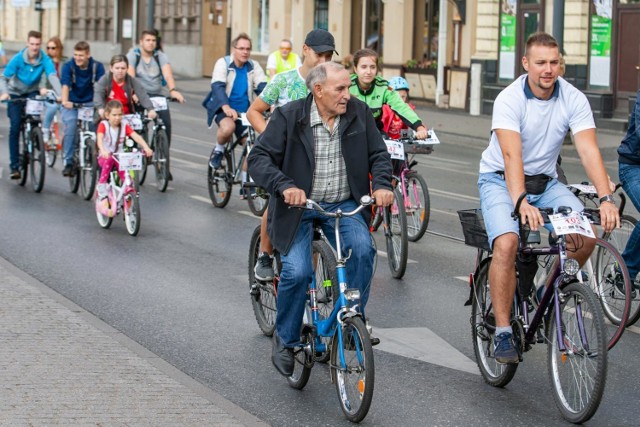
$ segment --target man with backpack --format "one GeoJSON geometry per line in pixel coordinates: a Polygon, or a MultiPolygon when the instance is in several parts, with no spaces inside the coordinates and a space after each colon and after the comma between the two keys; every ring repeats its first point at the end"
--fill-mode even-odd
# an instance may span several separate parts
{"type": "Polygon", "coordinates": [[[85,41],[78,41],[74,47],[73,58],[64,64],[61,71],[62,95],[61,93],[62,107],[61,114],[62,118],[64,135],[63,140],[63,147],[64,165],[63,176],[71,176],[73,172],[73,158],[78,112],[74,107],[74,103],[92,103],[94,92],[94,83],[106,73],[103,64],[94,60],[91,56],[89,43],[85,41]]]}
{"type": "MultiPolygon", "coordinates": [[[[136,78],[142,85],[149,97],[166,97],[168,96],[182,103],[186,102],[183,96],[176,87],[171,65],[166,54],[157,48],[157,32],[154,30],[144,30],[141,34],[139,47],[134,48],[126,55],[129,62],[128,73],[131,76],[136,78]]],[[[157,110],[158,115],[163,121],[166,127],[169,145],[171,144],[171,118],[168,104],[166,110],[157,110]]]]}
{"type": "Polygon", "coordinates": [[[241,32],[231,43],[231,55],[218,59],[214,66],[211,83],[211,91],[202,105],[208,110],[208,126],[214,119],[218,126],[217,137],[217,143],[211,154],[209,165],[214,169],[220,168],[225,146],[235,132],[236,138],[241,138],[246,126],[236,126],[236,121],[241,113],[245,113],[253,100],[266,86],[266,76],[260,64],[250,59],[252,45],[251,40],[247,34],[241,32]]]}

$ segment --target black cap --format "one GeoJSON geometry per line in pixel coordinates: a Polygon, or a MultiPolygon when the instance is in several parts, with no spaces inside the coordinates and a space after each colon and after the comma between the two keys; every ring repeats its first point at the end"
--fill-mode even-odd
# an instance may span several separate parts
{"type": "Polygon", "coordinates": [[[308,33],[305,39],[305,44],[312,49],[317,53],[332,51],[338,54],[335,50],[335,41],[333,35],[327,31],[322,29],[315,29],[308,33]]]}

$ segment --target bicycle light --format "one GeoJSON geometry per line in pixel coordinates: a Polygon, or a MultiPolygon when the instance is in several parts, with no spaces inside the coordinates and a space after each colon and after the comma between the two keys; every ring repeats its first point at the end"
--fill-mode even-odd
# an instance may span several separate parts
{"type": "Polygon", "coordinates": [[[360,291],[357,289],[347,289],[343,292],[347,300],[351,301],[355,301],[360,299],[360,291]]]}
{"type": "Polygon", "coordinates": [[[569,258],[565,260],[564,267],[564,273],[568,275],[575,276],[578,272],[580,269],[579,262],[574,259],[569,258]]]}

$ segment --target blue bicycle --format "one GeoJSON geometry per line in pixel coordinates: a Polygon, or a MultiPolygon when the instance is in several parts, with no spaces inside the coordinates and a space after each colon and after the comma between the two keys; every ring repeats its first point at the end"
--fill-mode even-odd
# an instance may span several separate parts
{"type": "Polygon", "coordinates": [[[356,310],[360,296],[360,290],[348,288],[346,274],[346,258],[342,253],[339,231],[340,219],[356,215],[375,202],[370,196],[363,196],[358,207],[349,213],[339,210],[335,212],[328,212],[310,198],[302,209],[313,209],[325,216],[335,218],[335,232],[336,245],[335,254],[337,275],[339,287],[332,311],[326,318],[319,313],[319,304],[316,276],[309,285],[309,297],[305,312],[301,335],[301,346],[294,350],[295,363],[294,372],[287,380],[291,387],[301,389],[307,384],[314,362],[319,361],[329,352],[331,379],[336,387],[342,410],[348,420],[359,423],[367,415],[373,396],[375,374],[373,352],[370,336],[361,313],[356,310]]]}

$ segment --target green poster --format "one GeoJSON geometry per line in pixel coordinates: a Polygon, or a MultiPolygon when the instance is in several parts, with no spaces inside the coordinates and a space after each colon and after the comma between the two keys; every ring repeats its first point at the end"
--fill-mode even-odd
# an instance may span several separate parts
{"type": "Polygon", "coordinates": [[[500,43],[500,52],[515,52],[516,42],[516,17],[513,15],[501,13],[500,43]]]}
{"type": "Polygon", "coordinates": [[[612,25],[611,19],[593,14],[592,19],[591,44],[591,57],[609,57],[611,50],[611,37],[612,25]]]}

